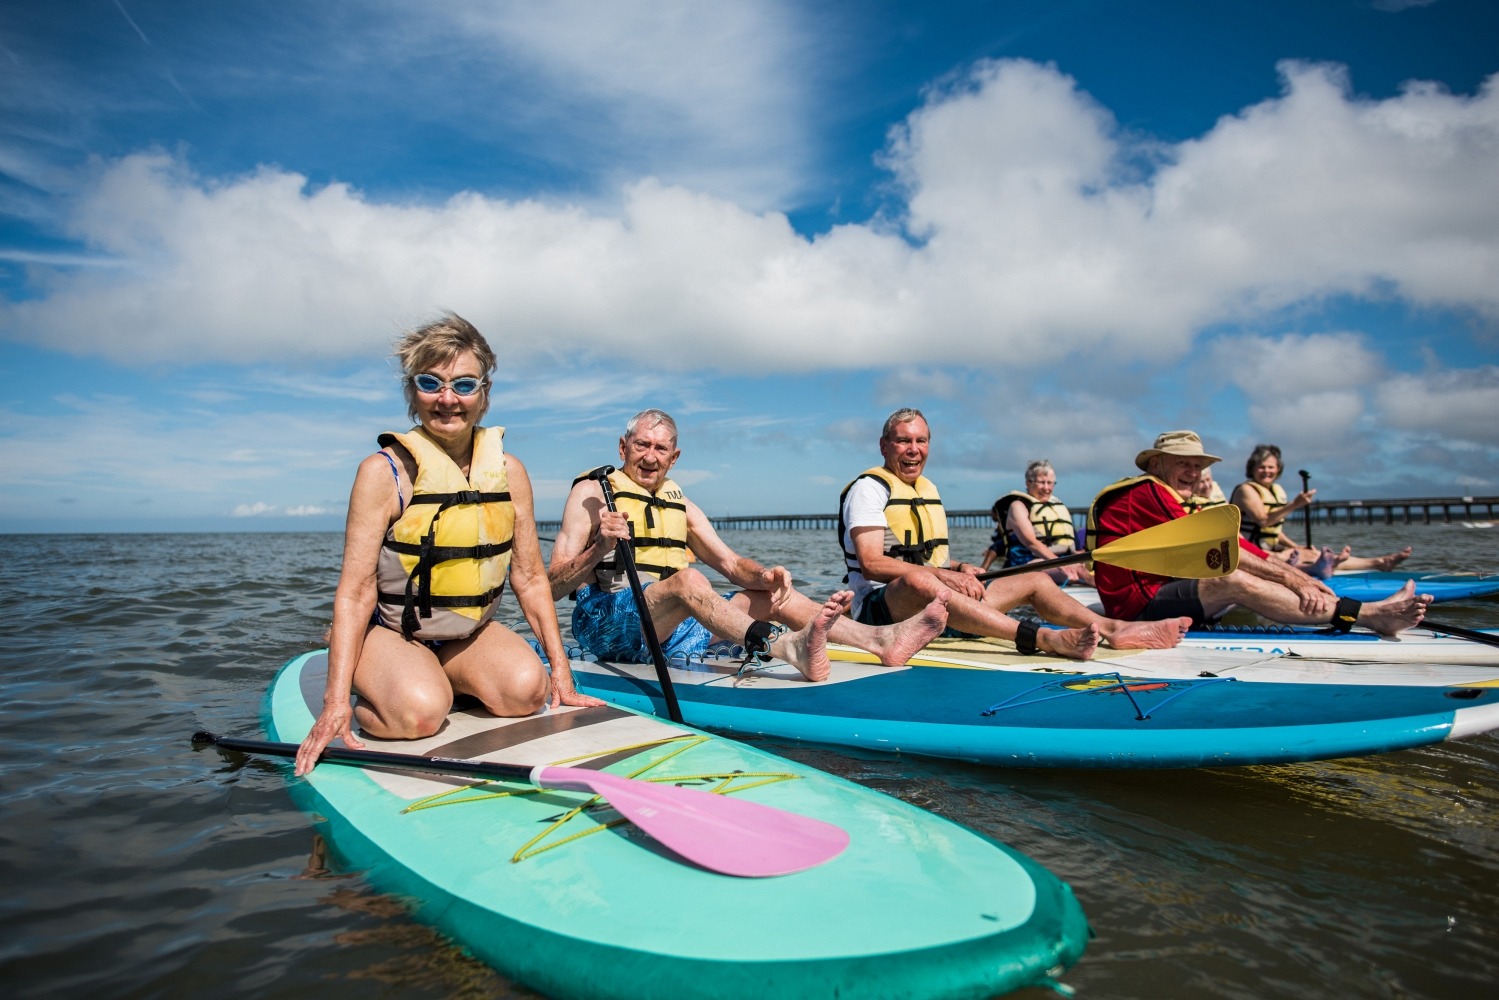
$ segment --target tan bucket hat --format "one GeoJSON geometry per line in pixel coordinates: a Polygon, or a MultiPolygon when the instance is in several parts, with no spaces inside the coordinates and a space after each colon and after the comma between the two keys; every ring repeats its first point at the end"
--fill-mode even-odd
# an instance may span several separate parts
{"type": "Polygon", "coordinates": [[[1145,472],[1149,459],[1157,455],[1169,455],[1205,458],[1209,464],[1221,461],[1220,457],[1206,453],[1203,449],[1201,439],[1195,432],[1186,430],[1167,431],[1157,437],[1152,447],[1141,452],[1136,456],[1135,463],[1138,468],[1145,472]]]}

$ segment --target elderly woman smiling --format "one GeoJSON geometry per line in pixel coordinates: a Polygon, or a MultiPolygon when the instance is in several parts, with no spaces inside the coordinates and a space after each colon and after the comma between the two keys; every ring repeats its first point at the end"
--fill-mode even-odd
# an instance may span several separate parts
{"type": "Polygon", "coordinates": [[[523,464],[503,449],[503,428],[478,426],[487,410],[495,355],[481,334],[463,318],[450,314],[406,335],[397,344],[409,416],[419,424],[406,432],[380,434],[381,449],[359,465],[349,501],[342,568],[335,596],[328,675],[321,713],[298,751],[296,772],[307,773],[334,738],[358,749],[352,725],[381,738],[413,739],[431,735],[439,729],[457,693],[473,696],[497,716],[522,716],[550,705],[599,705],[601,701],[575,693],[535,529],[531,486],[523,464]],[[492,617],[508,579],[522,611],[551,663],[550,675],[528,642],[492,617]]]}
{"type": "Polygon", "coordinates": [[[1283,467],[1280,448],[1273,444],[1261,444],[1256,446],[1246,462],[1245,470],[1246,480],[1235,487],[1230,501],[1241,510],[1241,533],[1244,538],[1285,561],[1316,576],[1326,577],[1335,570],[1391,570],[1411,554],[1410,547],[1379,557],[1355,557],[1347,546],[1337,552],[1329,548],[1318,549],[1298,546],[1283,531],[1284,520],[1293,512],[1310,506],[1317,490],[1304,490],[1291,499],[1279,482],[1283,467]]]}

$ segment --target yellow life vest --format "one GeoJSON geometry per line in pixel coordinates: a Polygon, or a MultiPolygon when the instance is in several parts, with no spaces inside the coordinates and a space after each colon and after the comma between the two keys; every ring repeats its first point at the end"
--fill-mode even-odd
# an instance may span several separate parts
{"type": "MultiPolygon", "coordinates": [[[[1066,506],[1056,499],[1042,501],[1023,491],[1012,491],[999,501],[1006,513],[1010,504],[1017,500],[1026,505],[1029,519],[1037,539],[1058,555],[1072,552],[1076,545],[1076,533],[1070,512],[1066,506]]],[[[1005,566],[1023,565],[1035,558],[1035,554],[1022,542],[1017,533],[1006,528],[1007,549],[1005,566]]]]}
{"type": "Polygon", "coordinates": [[[866,470],[846,486],[840,495],[838,529],[839,543],[844,552],[846,567],[851,570],[859,569],[857,554],[844,547],[844,538],[848,534],[843,509],[848,492],[859,479],[872,478],[885,484],[890,494],[884,508],[886,523],[883,553],[910,563],[941,568],[947,565],[949,557],[948,523],[936,486],[922,475],[912,487],[881,466],[866,470]]]}
{"type": "MultiPolygon", "coordinates": [[[[1242,537],[1264,549],[1269,550],[1280,548],[1283,542],[1282,523],[1262,526],[1246,516],[1241,522],[1240,532],[1242,537]]],[[[1254,480],[1248,480],[1243,485],[1253,488],[1258,494],[1269,517],[1288,504],[1288,498],[1280,483],[1274,483],[1268,488],[1254,480]]]]}
{"type": "MultiPolygon", "coordinates": [[[[626,514],[631,526],[631,545],[640,576],[658,580],[666,579],[687,565],[689,560],[686,498],[680,487],[671,479],[664,479],[654,494],[648,493],[621,469],[617,469],[608,477],[618,511],[626,514]]],[[[612,551],[595,566],[595,585],[608,592],[615,592],[628,586],[628,579],[622,566],[616,565],[616,551],[612,551]]],[[[574,480],[574,485],[592,476],[586,474],[574,480]]]]}
{"type": "Polygon", "coordinates": [[[399,442],[417,462],[412,498],[387,533],[377,562],[378,610],[382,623],[398,623],[404,637],[428,640],[460,639],[472,634],[491,617],[502,595],[511,556],[515,517],[503,451],[503,427],[475,428],[470,472],[467,478],[444,450],[419,427],[406,433],[382,433],[377,440],[383,448],[399,442]]]}

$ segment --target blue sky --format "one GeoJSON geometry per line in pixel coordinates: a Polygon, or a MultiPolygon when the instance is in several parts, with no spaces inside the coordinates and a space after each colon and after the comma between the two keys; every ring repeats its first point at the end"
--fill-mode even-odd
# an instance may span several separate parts
{"type": "Polygon", "coordinates": [[[830,511],[843,484],[872,463],[882,417],[899,404],[923,408],[934,428],[930,473],[953,508],[987,507],[1036,456],[1053,460],[1063,500],[1082,506],[1163,429],[1198,428],[1231,484],[1256,441],[1275,441],[1328,497],[1499,494],[1499,8],[1486,0],[1292,0],[615,3],[76,0],[45,4],[3,0],[0,16],[0,531],[339,529],[353,469],[381,430],[407,425],[388,353],[400,331],[450,308],[475,322],[502,356],[491,415],[536,482],[540,517],[556,516],[572,476],[610,458],[625,418],[652,404],[679,418],[683,455],[675,476],[710,515],[830,511]]]}

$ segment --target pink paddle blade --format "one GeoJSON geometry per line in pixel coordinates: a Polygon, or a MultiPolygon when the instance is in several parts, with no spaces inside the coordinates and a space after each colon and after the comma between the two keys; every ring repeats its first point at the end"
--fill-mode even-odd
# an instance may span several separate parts
{"type": "Polygon", "coordinates": [[[584,768],[541,766],[532,771],[532,783],[555,789],[587,790],[603,797],[620,814],[676,854],[706,869],[738,877],[771,877],[798,872],[831,860],[846,848],[850,840],[845,830],[823,821],[733,797],[672,785],[660,785],[584,768]]]}

